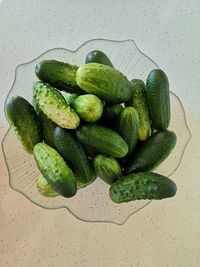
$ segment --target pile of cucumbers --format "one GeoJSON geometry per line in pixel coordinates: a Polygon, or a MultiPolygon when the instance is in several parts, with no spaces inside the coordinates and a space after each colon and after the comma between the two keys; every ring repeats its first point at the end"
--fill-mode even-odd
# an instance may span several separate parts
{"type": "Polygon", "coordinates": [[[129,80],[119,70],[115,69],[107,55],[103,51],[95,50],[86,55],[85,64],[78,66],[53,60],[43,60],[36,65],[35,73],[39,80],[33,85],[33,99],[32,104],[22,97],[16,95],[10,99],[6,106],[6,115],[9,122],[26,152],[33,154],[41,174],[37,179],[38,192],[47,197],[54,197],[60,195],[68,198],[74,196],[78,190],[94,182],[97,176],[110,185],[109,194],[112,201],[119,203],[142,199],[161,199],[171,197],[176,194],[176,184],[168,178],[151,171],[166,159],[176,144],[176,136],[174,132],[167,130],[170,122],[170,99],[168,78],[161,69],[155,69],[150,72],[145,83],[138,79],[129,80]]]}

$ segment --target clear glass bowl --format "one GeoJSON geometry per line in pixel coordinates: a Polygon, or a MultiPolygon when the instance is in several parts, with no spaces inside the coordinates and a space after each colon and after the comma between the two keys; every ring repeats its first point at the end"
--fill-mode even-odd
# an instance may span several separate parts
{"type": "MultiPolygon", "coordinates": [[[[14,190],[19,192],[31,201],[31,202],[47,209],[56,209],[65,208],[73,214],[77,218],[84,221],[93,222],[110,222],[118,224],[123,224],[130,216],[143,208],[152,201],[147,200],[143,200],[120,204],[116,204],[111,201],[108,194],[109,186],[98,178],[94,183],[85,188],[78,190],[75,197],[68,199],[61,196],[50,198],[43,197],[37,190],[36,183],[36,179],[39,174],[36,164],[32,155],[27,154],[22,148],[13,131],[9,129],[4,138],[2,143],[4,155],[8,170],[10,187],[14,190]]],[[[158,68],[157,64],[139,50],[134,41],[130,40],[118,41],[99,39],[89,40],[73,51],[63,48],[57,48],[47,51],[32,61],[22,64],[16,67],[14,82],[6,100],[6,103],[13,95],[19,95],[32,102],[32,90],[33,84],[37,79],[34,73],[35,65],[40,61],[44,59],[54,59],[79,65],[83,64],[86,56],[89,51],[97,49],[104,51],[109,57],[116,68],[122,72],[130,79],[137,78],[145,81],[148,74],[153,68],[158,68]]],[[[177,145],[170,156],[155,171],[168,176],[175,172],[179,165],[183,156],[184,151],[191,137],[187,124],[183,107],[179,99],[175,94],[171,93],[171,102],[172,112],[171,121],[169,129],[173,130],[177,136],[177,145]]]]}

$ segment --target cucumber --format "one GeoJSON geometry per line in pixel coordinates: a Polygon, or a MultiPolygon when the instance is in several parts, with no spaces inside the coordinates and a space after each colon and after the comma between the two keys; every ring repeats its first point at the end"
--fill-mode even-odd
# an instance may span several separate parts
{"type": "Polygon", "coordinates": [[[113,67],[113,65],[107,55],[103,52],[99,50],[94,50],[90,52],[89,52],[86,57],[85,61],[86,65],[87,63],[91,63],[94,62],[99,63],[110,66],[111,67],[113,67]]]}
{"type": "Polygon", "coordinates": [[[73,103],[73,107],[75,111],[81,119],[87,122],[95,122],[100,119],[101,116],[103,111],[103,105],[101,100],[97,96],[90,94],[85,94],[87,95],[82,95],[77,97],[73,103]]]}
{"type": "Polygon", "coordinates": [[[122,176],[122,170],[120,165],[116,159],[112,157],[104,155],[97,155],[94,159],[94,161],[93,162],[96,174],[97,175],[104,181],[109,184],[112,184],[118,179],[122,176]]]}
{"type": "Polygon", "coordinates": [[[75,176],[77,180],[79,180],[83,183],[88,183],[94,180],[95,179],[94,172],[94,171],[86,154],[85,150],[82,145],[81,145],[72,131],[67,130],[60,127],[56,127],[54,133],[54,142],[56,149],[65,160],[74,173],[75,176]]]}
{"type": "Polygon", "coordinates": [[[55,87],[60,90],[64,90],[73,93],[79,93],[83,92],[77,85],[75,77],[76,76],[76,72],[78,68],[76,65],[72,65],[67,63],[60,62],[55,60],[43,60],[36,65],[35,72],[36,76],[41,80],[46,83],[48,83],[52,86],[55,87]]]}
{"type": "Polygon", "coordinates": [[[79,95],[78,93],[71,93],[63,92],[63,95],[68,104],[68,105],[72,105],[73,104],[75,100],[79,95]]]}
{"type": "Polygon", "coordinates": [[[83,145],[88,146],[95,149],[97,151],[104,154],[109,155],[113,157],[124,157],[128,152],[128,146],[124,140],[119,134],[112,130],[100,125],[94,123],[92,124],[83,124],[77,129],[76,134],[76,135],[78,139],[83,145]]]}
{"type": "Polygon", "coordinates": [[[149,172],[133,173],[120,180],[111,185],[109,192],[111,200],[116,203],[120,203],[127,202],[134,200],[147,199],[159,199],[168,198],[174,196],[176,193],[177,188],[175,183],[167,177],[155,173],[149,172]]]}
{"type": "Polygon", "coordinates": [[[107,101],[111,103],[119,103],[130,100],[132,94],[130,82],[128,80],[122,73],[112,67],[101,64],[95,63],[89,63],[79,67],[76,73],[76,81],[80,88],[81,88],[88,93],[97,95],[103,100],[107,101]]]}
{"type": "Polygon", "coordinates": [[[37,188],[40,194],[46,197],[54,197],[59,196],[59,195],[49,184],[45,178],[41,175],[37,178],[37,188]]]}
{"type": "Polygon", "coordinates": [[[139,119],[138,112],[132,107],[128,107],[124,108],[117,119],[117,126],[118,132],[122,137],[128,145],[129,149],[128,154],[125,156],[127,157],[132,154],[133,150],[134,150],[137,143],[138,133],[139,123],[139,119]]]}
{"type": "Polygon", "coordinates": [[[22,145],[25,151],[32,154],[34,146],[42,140],[42,131],[40,121],[33,107],[28,101],[23,98],[19,96],[13,96],[6,105],[5,107],[5,111],[7,119],[11,127],[14,131],[22,145]]]}
{"type": "Polygon", "coordinates": [[[128,159],[125,165],[125,173],[147,171],[149,171],[154,169],[162,163],[168,156],[170,154],[176,143],[176,136],[174,132],[166,130],[158,132],[155,133],[150,137],[140,146],[138,150],[134,152],[132,156],[128,159]]]}
{"type": "Polygon", "coordinates": [[[35,84],[34,85],[34,94],[33,98],[34,98],[36,103],[39,108],[47,117],[48,118],[60,126],[64,128],[71,129],[76,129],[80,122],[80,120],[78,116],[71,107],[69,107],[63,96],[54,88],[49,85],[40,81],[35,84]]]}
{"type": "Polygon", "coordinates": [[[150,121],[148,113],[147,98],[146,94],[145,85],[143,81],[141,80],[135,79],[131,81],[131,82],[133,93],[132,99],[125,105],[134,107],[137,111],[139,116],[139,121],[138,138],[139,140],[144,141],[151,135],[151,128],[150,121]]]}
{"type": "Polygon", "coordinates": [[[44,113],[42,112],[41,111],[39,116],[41,120],[43,133],[44,138],[44,142],[50,146],[54,148],[55,147],[54,142],[54,131],[57,125],[58,124],[55,124],[52,120],[48,119],[44,113]]]}
{"type": "Polygon", "coordinates": [[[160,69],[153,69],[149,74],[147,78],[146,84],[147,100],[149,113],[152,124],[152,127],[157,130],[164,130],[168,128],[170,121],[170,99],[169,84],[168,79],[165,73],[160,69]]]}
{"type": "Polygon", "coordinates": [[[40,171],[44,177],[53,189],[61,195],[65,197],[71,197],[75,195],[77,190],[76,180],[73,173],[59,153],[54,149],[44,143],[39,143],[34,146],[34,154],[37,165],[40,171]]]}

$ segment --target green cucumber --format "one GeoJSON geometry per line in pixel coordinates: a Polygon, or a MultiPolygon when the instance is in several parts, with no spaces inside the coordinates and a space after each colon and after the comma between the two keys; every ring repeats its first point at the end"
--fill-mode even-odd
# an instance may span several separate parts
{"type": "Polygon", "coordinates": [[[129,149],[127,156],[131,155],[137,143],[138,134],[139,122],[139,118],[137,110],[132,107],[128,107],[124,108],[117,119],[117,126],[118,132],[122,137],[128,145],[129,149]]]}
{"type": "Polygon", "coordinates": [[[34,154],[37,165],[40,171],[44,177],[53,189],[61,195],[65,197],[71,197],[75,195],[77,190],[76,180],[73,173],[59,153],[54,149],[44,143],[39,143],[34,146],[34,154]]]}
{"type": "Polygon", "coordinates": [[[147,99],[146,94],[145,85],[143,81],[141,80],[135,79],[131,81],[131,82],[133,93],[132,99],[125,105],[134,107],[137,111],[139,116],[139,121],[138,138],[139,140],[144,141],[151,135],[151,128],[150,121],[148,113],[147,99]]]}
{"type": "Polygon", "coordinates": [[[91,94],[87,94],[85,95],[81,95],[77,97],[73,103],[73,107],[75,111],[81,119],[87,122],[95,122],[100,119],[101,116],[103,111],[103,106],[102,102],[99,97],[96,96],[91,94]]]}
{"type": "Polygon", "coordinates": [[[83,183],[88,183],[94,180],[95,179],[94,172],[94,171],[86,154],[85,150],[82,145],[81,145],[72,131],[64,129],[60,127],[56,127],[54,133],[54,143],[57,150],[72,170],[77,180],[79,180],[83,183]]]}
{"type": "Polygon", "coordinates": [[[10,99],[8,103],[6,103],[5,110],[6,116],[11,127],[14,131],[26,152],[31,153],[32,155],[34,146],[42,140],[42,131],[40,121],[33,107],[28,101],[23,98],[19,96],[15,96],[10,99]]]}
{"type": "Polygon", "coordinates": [[[82,91],[77,85],[75,75],[76,77],[76,72],[78,68],[76,65],[73,65],[54,60],[43,60],[36,65],[35,72],[36,76],[41,80],[46,83],[48,83],[52,86],[60,90],[64,90],[73,93],[81,93],[82,91]]]}
{"type": "Polygon", "coordinates": [[[176,136],[174,132],[166,130],[158,132],[155,133],[144,142],[140,146],[138,150],[134,152],[132,156],[128,159],[125,165],[125,172],[127,173],[134,172],[149,171],[154,169],[162,163],[168,156],[170,154],[176,143],[176,136]]]}
{"type": "Polygon", "coordinates": [[[86,65],[88,63],[90,63],[94,62],[106,65],[113,67],[113,65],[107,55],[103,52],[99,50],[94,50],[90,52],[89,52],[86,57],[85,61],[86,65]]]}
{"type": "Polygon", "coordinates": [[[173,197],[176,193],[177,188],[175,183],[167,177],[155,173],[149,172],[133,173],[120,180],[111,185],[109,192],[111,200],[116,203],[120,203],[143,199],[161,199],[166,198],[173,197]]]}
{"type": "Polygon", "coordinates": [[[165,73],[160,69],[153,69],[149,74],[147,78],[146,84],[147,100],[149,113],[152,124],[152,127],[157,130],[164,130],[168,128],[170,121],[170,99],[169,84],[168,79],[165,73]]]}
{"type": "Polygon", "coordinates": [[[47,181],[43,176],[44,175],[40,175],[37,179],[37,188],[40,194],[46,197],[55,197],[60,195],[51,187],[47,181]]]}
{"type": "Polygon", "coordinates": [[[33,97],[39,108],[47,117],[48,118],[60,126],[64,128],[71,129],[76,129],[80,122],[80,120],[77,114],[68,105],[63,96],[54,88],[49,85],[39,81],[34,86],[34,95],[33,97]]]}
{"type": "Polygon", "coordinates": [[[120,165],[116,159],[112,157],[104,155],[98,155],[95,157],[93,162],[96,174],[97,175],[104,181],[109,184],[111,184],[113,183],[122,176],[122,170],[120,165]]]}
{"type": "Polygon", "coordinates": [[[128,152],[128,146],[124,140],[119,134],[112,130],[100,125],[94,123],[92,124],[83,124],[77,129],[76,134],[78,139],[83,145],[88,146],[95,149],[95,151],[114,157],[124,157],[128,152]]]}
{"type": "Polygon", "coordinates": [[[122,73],[112,67],[101,64],[95,63],[90,63],[80,66],[76,73],[76,81],[79,86],[88,93],[97,95],[103,100],[107,101],[111,103],[119,103],[130,100],[132,94],[130,82],[128,80],[122,73]]]}

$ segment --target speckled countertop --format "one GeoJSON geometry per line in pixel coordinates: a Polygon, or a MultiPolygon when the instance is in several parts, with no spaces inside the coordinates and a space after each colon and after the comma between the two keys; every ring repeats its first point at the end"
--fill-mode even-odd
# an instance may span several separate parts
{"type": "Polygon", "coordinates": [[[18,267],[37,266],[50,266],[117,267],[145,266],[149,267],[182,266],[192,267],[199,266],[200,258],[200,204],[199,156],[200,144],[199,140],[200,124],[200,92],[199,88],[200,80],[200,41],[199,37],[200,21],[200,2],[196,0],[186,1],[175,0],[143,1],[84,1],[20,0],[0,1],[0,138],[2,138],[8,126],[3,113],[3,104],[8,91],[12,84],[16,65],[31,60],[46,50],[55,47],[65,47],[73,49],[88,39],[99,38],[107,38],[119,40],[128,39],[134,39],[140,49],[162,67],[169,76],[171,88],[180,98],[185,109],[189,127],[192,133],[192,139],[187,149],[182,162],[176,173],[178,190],[176,198],[151,203],[144,209],[133,216],[122,226],[104,223],[100,224],[81,222],[62,209],[54,211],[46,210],[34,205],[21,195],[8,187],[8,176],[2,154],[0,154],[0,266],[18,267]]]}

